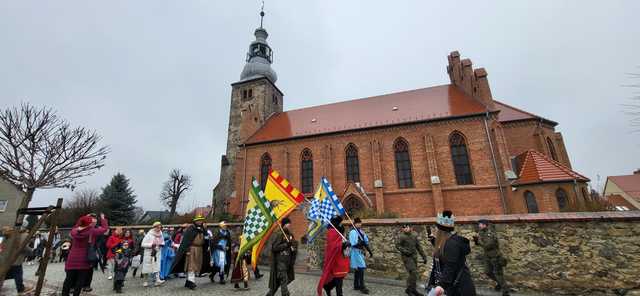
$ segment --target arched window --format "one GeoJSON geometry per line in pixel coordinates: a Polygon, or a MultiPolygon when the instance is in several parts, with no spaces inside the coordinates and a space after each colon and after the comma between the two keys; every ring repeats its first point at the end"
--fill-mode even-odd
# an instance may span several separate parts
{"type": "Polygon", "coordinates": [[[468,152],[465,139],[462,134],[458,132],[455,132],[450,135],[449,141],[451,153],[451,158],[453,163],[456,180],[458,185],[466,185],[473,184],[473,179],[469,161],[468,152]]]}
{"type": "Polygon", "coordinates": [[[360,182],[359,175],[359,165],[358,152],[357,147],[353,144],[349,144],[347,147],[345,152],[346,156],[346,174],[348,182],[360,182]]]}
{"type": "Polygon", "coordinates": [[[530,191],[525,191],[524,196],[527,208],[529,213],[537,213],[539,212],[537,202],[534,194],[530,191]]]}
{"type": "Polygon", "coordinates": [[[546,140],[550,154],[553,160],[558,161],[558,159],[554,145],[552,141],[548,136],[546,139],[546,140]]]}
{"type": "Polygon", "coordinates": [[[413,187],[411,164],[408,145],[407,141],[402,138],[398,138],[395,142],[393,148],[394,148],[397,177],[398,187],[401,188],[409,188],[413,187]]]}
{"type": "Polygon", "coordinates": [[[562,188],[558,188],[556,191],[556,197],[560,211],[564,211],[567,210],[568,202],[567,194],[562,188]]]}
{"type": "Polygon", "coordinates": [[[311,150],[306,148],[302,151],[301,158],[301,189],[303,193],[313,193],[313,158],[311,150]]]}
{"type": "Polygon", "coordinates": [[[272,160],[269,154],[268,153],[264,153],[261,158],[260,165],[260,185],[262,190],[264,190],[267,179],[272,166],[272,160]]]}

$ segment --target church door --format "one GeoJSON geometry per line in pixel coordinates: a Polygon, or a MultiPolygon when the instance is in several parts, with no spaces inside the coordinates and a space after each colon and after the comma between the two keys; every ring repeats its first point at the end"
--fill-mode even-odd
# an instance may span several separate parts
{"type": "Polygon", "coordinates": [[[343,205],[345,209],[350,216],[364,208],[364,206],[361,200],[361,199],[354,195],[349,195],[344,201],[343,205]]]}

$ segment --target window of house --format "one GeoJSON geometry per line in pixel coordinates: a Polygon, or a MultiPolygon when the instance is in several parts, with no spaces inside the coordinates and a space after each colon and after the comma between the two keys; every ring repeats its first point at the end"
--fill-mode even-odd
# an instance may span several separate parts
{"type": "Polygon", "coordinates": [[[548,136],[546,139],[546,140],[550,154],[553,160],[558,161],[558,159],[555,148],[552,141],[548,136]]]}
{"type": "Polygon", "coordinates": [[[528,213],[539,213],[539,211],[536,199],[534,194],[530,191],[526,191],[524,194],[525,202],[527,207],[528,213]]]}
{"type": "Polygon", "coordinates": [[[568,202],[567,194],[562,188],[558,188],[556,192],[556,197],[560,211],[565,211],[567,210],[568,202]]]}
{"type": "Polygon", "coordinates": [[[451,133],[449,140],[450,144],[451,156],[454,168],[456,179],[457,185],[466,185],[473,184],[473,179],[469,159],[468,152],[465,139],[462,134],[458,132],[451,133]]]}
{"type": "Polygon", "coordinates": [[[407,140],[400,138],[395,141],[394,146],[396,168],[398,187],[401,188],[409,188],[413,187],[412,174],[411,164],[408,145],[407,140]]]}
{"type": "Polygon", "coordinates": [[[301,189],[303,193],[313,193],[313,158],[311,150],[306,148],[302,151],[301,158],[301,189]]]}
{"type": "Polygon", "coordinates": [[[260,165],[260,186],[262,190],[264,190],[268,176],[272,166],[272,160],[269,154],[268,153],[264,153],[261,158],[260,165]]]}
{"type": "Polygon", "coordinates": [[[346,173],[348,182],[360,182],[359,175],[359,165],[358,152],[357,147],[353,144],[349,144],[346,149],[346,173]]]}

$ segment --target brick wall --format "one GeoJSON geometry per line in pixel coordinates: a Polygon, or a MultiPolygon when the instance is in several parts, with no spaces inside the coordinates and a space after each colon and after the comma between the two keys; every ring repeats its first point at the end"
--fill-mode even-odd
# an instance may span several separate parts
{"type": "Polygon", "coordinates": [[[246,197],[246,193],[251,177],[260,178],[260,159],[264,153],[269,153],[272,159],[272,168],[279,171],[296,187],[300,189],[300,159],[302,150],[308,148],[313,152],[314,181],[316,185],[322,175],[328,177],[336,193],[342,198],[347,186],[345,161],[346,157],[345,149],[350,142],[358,147],[360,180],[376,208],[380,207],[385,212],[394,212],[403,217],[426,217],[435,215],[434,187],[431,183],[430,160],[435,164],[440,181],[439,188],[443,206],[468,215],[504,213],[482,117],[470,118],[383,128],[374,130],[360,131],[298,139],[273,143],[248,146],[240,151],[236,168],[236,190],[238,194],[231,202],[231,213],[242,216],[245,201],[240,197],[246,197]],[[462,133],[465,137],[473,175],[474,185],[457,186],[449,144],[449,137],[454,130],[462,133]],[[395,156],[393,148],[394,143],[400,136],[409,143],[409,148],[414,186],[410,188],[399,188],[396,175],[395,156]],[[425,136],[432,139],[433,153],[428,157],[425,136]],[[383,188],[374,187],[375,180],[382,180],[383,188]]]}

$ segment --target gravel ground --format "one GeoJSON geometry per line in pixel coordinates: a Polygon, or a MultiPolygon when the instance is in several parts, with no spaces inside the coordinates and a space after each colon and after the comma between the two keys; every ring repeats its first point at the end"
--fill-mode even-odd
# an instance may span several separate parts
{"type": "MultiPolygon", "coordinates": [[[[210,283],[207,277],[195,279],[199,287],[193,292],[183,287],[185,279],[173,279],[166,282],[163,286],[146,288],[142,287],[142,280],[138,277],[134,279],[129,271],[124,289],[124,294],[135,295],[163,296],[190,295],[196,296],[200,295],[217,296],[229,295],[248,296],[266,295],[268,288],[268,273],[263,271],[266,276],[258,280],[251,279],[249,283],[250,291],[235,291],[232,284],[223,285],[210,283]]],[[[294,282],[288,286],[292,296],[316,296],[315,290],[319,277],[316,273],[298,273],[294,282]]],[[[402,282],[386,279],[371,279],[366,283],[373,296],[400,296],[405,295],[402,282]]],[[[56,292],[58,296],[65,276],[63,263],[49,264],[46,279],[45,288],[42,295],[51,295],[56,292]]],[[[113,282],[107,279],[106,275],[100,272],[95,272],[92,286],[94,290],[90,293],[82,293],[86,296],[119,295],[112,291],[113,282]]],[[[36,279],[35,274],[36,266],[24,266],[24,272],[26,284],[35,286],[36,279]]],[[[0,294],[10,296],[17,295],[13,280],[6,280],[0,294]]],[[[345,281],[344,296],[363,295],[357,291],[352,290],[352,279],[350,275],[345,281]]],[[[486,290],[479,290],[479,295],[501,295],[492,291],[486,290]]],[[[511,294],[515,296],[524,294],[511,294]]]]}

